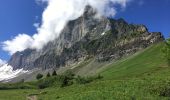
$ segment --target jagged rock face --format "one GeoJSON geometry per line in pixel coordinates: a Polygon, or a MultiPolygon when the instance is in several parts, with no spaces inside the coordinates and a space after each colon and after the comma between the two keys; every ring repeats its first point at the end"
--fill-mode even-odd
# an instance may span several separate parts
{"type": "Polygon", "coordinates": [[[129,24],[122,19],[115,20],[102,17],[100,19],[95,16],[96,13],[92,8],[88,7],[87,8],[84,14],[79,18],[75,20],[69,22],[65,27],[58,38],[55,41],[48,43],[49,44],[42,49],[44,50],[39,51],[27,49],[22,52],[18,52],[14,54],[11,58],[8,63],[16,69],[22,68],[27,69],[40,68],[44,69],[53,68],[57,68],[63,66],[68,66],[75,63],[88,58],[92,57],[96,59],[96,61],[105,61],[113,59],[117,60],[118,59],[122,58],[124,56],[135,53],[141,49],[145,48],[154,43],[156,43],[164,40],[163,36],[159,33],[150,33],[144,25],[137,25],[129,24]]]}

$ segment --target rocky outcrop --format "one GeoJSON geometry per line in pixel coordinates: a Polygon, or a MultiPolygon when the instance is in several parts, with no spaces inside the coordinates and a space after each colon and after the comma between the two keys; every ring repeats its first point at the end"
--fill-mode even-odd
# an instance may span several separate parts
{"type": "Polygon", "coordinates": [[[116,60],[121,58],[124,56],[132,54],[136,52],[149,46],[150,45],[164,40],[163,36],[159,33],[154,33],[148,32],[148,29],[143,25],[139,25],[129,24],[125,21],[122,19],[115,20],[115,19],[104,18],[104,17],[100,18],[100,19],[95,16],[96,13],[92,8],[88,7],[87,8],[84,14],[79,18],[75,20],[69,22],[65,27],[58,38],[54,41],[47,44],[43,49],[44,50],[39,51],[28,49],[27,49],[22,52],[18,52],[14,54],[11,58],[8,63],[16,69],[22,68],[27,69],[40,68],[44,69],[55,68],[66,66],[68,66],[75,63],[91,57],[95,58],[98,62],[105,61],[114,59],[116,60]]]}

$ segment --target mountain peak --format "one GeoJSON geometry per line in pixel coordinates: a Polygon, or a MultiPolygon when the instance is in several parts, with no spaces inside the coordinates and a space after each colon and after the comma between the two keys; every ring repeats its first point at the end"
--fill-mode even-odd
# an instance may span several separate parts
{"type": "Polygon", "coordinates": [[[32,69],[37,68],[44,69],[57,68],[65,66],[70,66],[76,63],[84,60],[90,57],[92,57],[98,61],[98,62],[111,60],[116,60],[122,58],[123,56],[132,54],[138,51],[142,48],[144,49],[150,45],[158,42],[164,40],[163,36],[159,33],[153,34],[147,31],[149,30],[143,25],[140,25],[128,24],[125,20],[121,18],[117,20],[108,18],[102,17],[99,19],[95,18],[96,12],[94,9],[89,6],[87,6],[83,15],[79,18],[75,20],[69,22],[65,27],[61,33],[59,37],[52,42],[48,43],[41,51],[30,50],[28,49],[22,52],[17,53],[12,56],[8,63],[15,69],[23,68],[24,69],[32,69]]]}

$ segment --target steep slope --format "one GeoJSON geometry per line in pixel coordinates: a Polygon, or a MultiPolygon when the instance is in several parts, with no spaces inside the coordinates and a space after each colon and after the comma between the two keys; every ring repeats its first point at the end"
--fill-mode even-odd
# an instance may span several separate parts
{"type": "Polygon", "coordinates": [[[120,100],[129,100],[133,99],[146,100],[167,100],[169,96],[168,95],[170,83],[169,85],[170,76],[169,78],[170,73],[170,69],[168,66],[166,61],[162,55],[161,49],[164,45],[164,43],[160,43],[155,45],[154,45],[144,50],[126,58],[116,62],[112,62],[112,64],[105,66],[103,70],[100,74],[103,75],[104,79],[96,81],[89,84],[83,85],[75,85],[64,88],[52,89],[50,88],[43,90],[47,92],[47,94],[39,95],[38,97],[46,100],[51,99],[53,99],[57,97],[60,99],[65,100],[73,100],[77,99],[84,100],[88,99],[93,100],[97,100],[95,99],[102,100],[106,99],[109,100],[117,99],[120,100]],[[166,95],[163,94],[165,93],[166,95]]]}
{"type": "Polygon", "coordinates": [[[158,69],[163,69],[167,67],[166,61],[161,51],[161,47],[162,49],[164,45],[164,43],[160,42],[160,43],[152,45],[145,49],[141,50],[134,54],[130,56],[127,56],[123,58],[116,61],[114,60],[112,60],[104,62],[97,62],[93,59],[86,60],[74,66],[70,67],[70,68],[74,73],[79,75],[84,76],[94,75],[99,73],[103,76],[108,79],[122,79],[130,77],[135,77],[139,76],[143,74],[151,73],[155,71],[159,71],[160,70],[158,69]],[[156,70],[157,68],[158,70],[156,70]]]}
{"type": "MultiPolygon", "coordinates": [[[[112,76],[112,77],[109,78],[121,78],[127,76],[128,76],[127,73],[130,75],[136,73],[140,74],[139,75],[146,72],[147,71],[152,70],[152,66],[157,66],[156,62],[158,63],[163,62],[161,63],[165,63],[161,56],[160,51],[161,46],[160,45],[156,46],[152,46],[149,48],[147,48],[147,52],[145,49],[142,48],[146,48],[148,46],[153,45],[149,42],[143,41],[142,43],[138,43],[138,41],[134,41],[133,44],[128,44],[130,45],[125,48],[122,47],[122,49],[118,48],[117,47],[118,51],[115,52],[119,52],[119,49],[124,52],[121,56],[117,55],[118,56],[114,56],[118,58],[113,58],[110,53],[114,53],[111,48],[104,48],[104,50],[109,50],[103,53],[103,54],[108,56],[104,58],[101,58],[101,53],[99,56],[98,54],[90,55],[91,56],[87,58],[72,65],[67,65],[69,66],[59,68],[57,71],[58,74],[60,74],[67,70],[72,70],[76,75],[87,76],[94,75],[106,69],[111,67],[110,72],[109,69],[105,72],[103,72],[104,76],[112,76]],[[157,60],[157,56],[159,56],[162,58],[158,59],[157,60]],[[130,71],[128,73],[126,69],[130,69],[130,71]],[[136,57],[136,55],[139,53],[141,54],[136,57]],[[129,58],[131,58],[134,57],[133,59],[129,60],[129,58]],[[137,49],[133,49],[135,46],[136,48],[137,49]],[[131,56],[129,56],[133,54],[135,55],[131,56]],[[142,63],[144,62],[149,62],[147,63],[142,63]],[[141,52],[145,52],[146,53],[141,53],[141,52]],[[115,66],[113,69],[112,66],[115,66]],[[123,60],[121,60],[122,58],[123,56],[123,60]],[[96,56],[96,57],[93,56],[97,55],[96,56]],[[146,57],[147,55],[148,57],[148,58],[146,57]],[[113,74],[114,74],[113,77],[112,74],[113,74]],[[131,48],[132,48],[132,49],[128,49],[131,48]],[[127,63],[125,62],[128,61],[127,63]],[[153,49],[153,53],[152,51],[153,49]]],[[[36,69],[25,75],[21,75],[11,80],[11,82],[16,82],[22,80],[20,79],[25,79],[23,80],[28,81],[35,80],[37,73],[44,73],[46,76],[47,72],[51,72],[54,70],[46,70],[46,71],[38,69],[36,69]]],[[[65,54],[65,51],[61,57],[67,57],[71,56],[69,55],[71,51],[68,50],[65,54]]],[[[48,55],[47,58],[41,62],[42,66],[45,65],[46,61],[49,61],[48,55]]],[[[95,46],[91,46],[92,51],[92,53],[96,47],[95,46]]],[[[107,35],[103,36],[102,37],[99,41],[103,38],[107,37],[107,35]]],[[[158,38],[159,41],[157,41],[158,44],[160,40],[161,41],[162,38],[158,38]]],[[[52,57],[49,59],[53,61],[54,58],[52,57]]],[[[137,38],[136,36],[136,39],[139,39],[142,37],[140,36],[137,38]]],[[[95,53],[97,53],[97,51],[93,52],[95,53]]],[[[103,47],[104,45],[100,46],[103,47]]],[[[78,45],[77,49],[79,47],[78,45]]],[[[47,56],[42,56],[45,57],[47,56]]]]}
{"type": "Polygon", "coordinates": [[[163,70],[169,69],[166,61],[161,51],[161,47],[162,49],[164,45],[164,43],[161,43],[154,45],[132,56],[127,58],[123,59],[122,60],[115,63],[111,64],[104,69],[105,70],[100,73],[104,76],[106,77],[104,78],[111,79],[124,79],[134,77],[141,77],[145,75],[150,75],[155,73],[160,72],[163,70]]]}
{"type": "Polygon", "coordinates": [[[29,89],[21,90],[12,90],[0,91],[0,95],[1,99],[10,100],[15,98],[18,99],[25,100],[26,95],[31,94],[38,94],[40,95],[37,95],[39,99],[48,100],[58,99],[65,100],[88,100],[86,99],[95,100],[114,100],[112,99],[121,100],[129,100],[133,99],[146,100],[166,100],[169,98],[169,94],[170,78],[170,66],[169,68],[166,61],[163,57],[162,54],[161,49],[164,45],[164,43],[160,43],[149,47],[146,49],[134,54],[134,55],[128,57],[115,62],[114,61],[110,62],[110,65],[103,66],[104,70],[103,68],[101,72],[98,72],[105,77],[101,80],[98,80],[88,84],[85,84],[81,85],[77,84],[70,86],[62,88],[55,86],[42,90],[41,91],[42,94],[39,94],[39,91],[40,90],[33,90],[29,89]],[[17,95],[20,94],[22,95],[17,95]]]}
{"type": "Polygon", "coordinates": [[[147,28],[143,25],[139,25],[129,24],[125,21],[122,19],[118,19],[118,20],[106,18],[103,17],[99,19],[97,19],[95,15],[96,13],[91,7],[87,7],[85,12],[84,15],[77,19],[69,22],[63,30],[59,37],[54,41],[49,43],[43,50],[39,51],[28,49],[27,49],[22,52],[18,52],[14,54],[11,58],[8,63],[9,65],[13,66],[14,69],[21,69],[19,68],[30,69],[39,68],[45,70],[45,69],[56,68],[67,66],[70,66],[86,59],[93,58],[97,59],[96,60],[96,61],[101,62],[111,60],[117,60],[123,57],[124,56],[130,55],[153,44],[164,40],[163,36],[158,32],[154,33],[148,32],[147,28]]]}

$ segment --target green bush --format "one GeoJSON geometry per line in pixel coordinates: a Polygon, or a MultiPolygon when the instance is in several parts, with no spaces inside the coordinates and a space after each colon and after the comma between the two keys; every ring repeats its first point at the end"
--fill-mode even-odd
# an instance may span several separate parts
{"type": "Polygon", "coordinates": [[[44,77],[43,76],[43,75],[39,73],[38,75],[37,73],[36,79],[38,80],[44,77]]]}
{"type": "Polygon", "coordinates": [[[75,76],[74,73],[73,74],[71,70],[66,71],[63,75],[60,76],[61,87],[63,87],[68,86],[73,84],[74,76],[75,76]]]}
{"type": "MultiPolygon", "coordinates": [[[[43,89],[45,88],[57,86],[58,87],[64,87],[69,86],[75,83],[82,84],[90,83],[91,82],[95,80],[100,79],[103,77],[99,75],[98,76],[84,77],[79,76],[75,77],[74,72],[73,74],[71,70],[69,70],[64,73],[65,74],[50,77],[41,79],[44,76],[41,74],[37,74],[37,77],[36,77],[38,81],[26,82],[24,82],[23,78],[22,80],[16,83],[10,83],[12,84],[8,83],[9,84],[5,83],[6,84],[1,83],[0,86],[0,90],[4,90],[17,89],[43,89]]],[[[48,77],[48,74],[47,75],[48,77]]]]}
{"type": "Polygon", "coordinates": [[[76,80],[75,78],[76,83],[81,84],[85,84],[90,82],[86,80],[88,79],[78,76],[77,76],[76,80]]]}
{"type": "Polygon", "coordinates": [[[37,85],[39,89],[44,89],[45,88],[52,87],[57,81],[58,83],[58,81],[57,77],[48,77],[50,78],[45,78],[41,80],[40,79],[37,83],[37,85]]]}
{"type": "Polygon", "coordinates": [[[99,79],[104,78],[100,75],[96,76],[85,77],[77,76],[75,80],[77,82],[75,83],[82,84],[86,84],[99,79]]]}
{"type": "Polygon", "coordinates": [[[49,87],[49,85],[48,81],[44,80],[41,80],[43,81],[39,83],[38,86],[39,89],[43,89],[49,87]]]}

